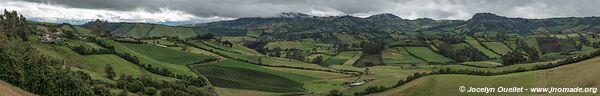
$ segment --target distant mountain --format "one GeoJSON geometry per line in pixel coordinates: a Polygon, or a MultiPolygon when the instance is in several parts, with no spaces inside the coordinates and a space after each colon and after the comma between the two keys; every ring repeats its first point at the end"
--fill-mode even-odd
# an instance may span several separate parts
{"type": "MultiPolygon", "coordinates": [[[[480,32],[501,32],[525,35],[534,34],[559,33],[586,32],[600,32],[600,18],[596,17],[579,17],[559,18],[537,19],[510,18],[490,13],[478,13],[468,20],[435,20],[427,18],[421,18],[412,20],[408,20],[389,13],[383,13],[363,18],[351,16],[335,16],[321,17],[298,13],[284,13],[275,17],[258,17],[240,18],[233,20],[185,25],[190,28],[197,34],[211,33],[217,35],[245,35],[250,32],[257,32],[260,34],[269,34],[270,37],[277,39],[291,39],[314,38],[331,38],[332,34],[344,33],[349,34],[354,34],[358,37],[371,38],[387,38],[390,33],[398,32],[415,33],[421,32],[431,34],[465,32],[477,33],[480,32]]],[[[105,26],[105,30],[113,31],[128,24],[111,23],[105,26]]],[[[144,23],[136,23],[138,26],[144,23]]],[[[168,26],[172,28],[177,26],[168,26]]],[[[81,25],[86,26],[87,24],[81,25]]]]}

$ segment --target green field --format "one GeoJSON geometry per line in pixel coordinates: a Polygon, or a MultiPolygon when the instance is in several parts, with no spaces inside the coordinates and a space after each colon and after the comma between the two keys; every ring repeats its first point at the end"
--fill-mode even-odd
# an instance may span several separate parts
{"type": "Polygon", "coordinates": [[[335,56],[332,57],[326,60],[325,60],[324,64],[327,66],[335,64],[337,65],[341,65],[345,63],[348,60],[360,53],[362,51],[344,51],[342,52],[341,52],[335,56]]]}
{"type": "Polygon", "coordinates": [[[246,36],[224,36],[220,37],[217,38],[221,38],[224,42],[226,40],[230,42],[238,44],[244,42],[252,41],[256,41],[257,39],[252,37],[246,36]]]}
{"type": "Polygon", "coordinates": [[[357,43],[357,44],[361,42],[361,40],[357,38],[354,37],[354,36],[346,34],[339,34],[335,35],[337,39],[344,42],[345,43],[350,43],[348,44],[356,43],[357,43]]]}
{"type": "Polygon", "coordinates": [[[429,48],[425,47],[404,47],[408,52],[414,55],[427,61],[428,62],[445,62],[454,61],[452,60],[447,58],[430,50],[429,48]]]}
{"type": "Polygon", "coordinates": [[[317,78],[308,76],[290,73],[278,71],[273,70],[250,64],[233,60],[228,59],[223,61],[213,63],[194,66],[193,68],[205,76],[210,80],[213,85],[221,87],[234,88],[265,91],[274,92],[299,92],[303,91],[302,86],[302,82],[307,82],[318,79],[317,78]]]}
{"type": "Polygon", "coordinates": [[[115,36],[119,36],[123,37],[129,30],[135,26],[135,24],[131,23],[123,23],[125,24],[121,24],[121,26],[119,28],[112,31],[111,30],[111,34],[115,36]]]}
{"type": "Polygon", "coordinates": [[[483,46],[483,45],[479,43],[476,39],[470,36],[467,36],[466,38],[466,42],[471,45],[475,48],[482,52],[489,57],[494,58],[498,58],[501,56],[497,54],[496,54],[492,51],[484,47],[483,46]]]}
{"type": "Polygon", "coordinates": [[[507,46],[501,42],[482,42],[482,43],[493,51],[498,53],[501,54],[505,54],[509,52],[510,51],[512,50],[507,46]]]}
{"type": "Polygon", "coordinates": [[[137,23],[133,25],[134,27],[130,30],[123,34],[123,37],[142,38],[147,37],[150,31],[151,31],[151,27],[154,25],[148,24],[141,24],[137,23]]]}
{"type": "Polygon", "coordinates": [[[600,56],[592,59],[572,64],[550,69],[537,71],[526,72],[503,75],[491,76],[452,75],[442,75],[426,76],[410,82],[399,87],[383,92],[371,95],[396,95],[425,96],[447,96],[448,94],[463,95],[538,95],[600,95],[600,93],[532,93],[527,91],[520,93],[462,93],[457,90],[458,86],[475,87],[509,87],[516,86],[529,88],[534,87],[597,87],[600,82],[600,75],[590,74],[591,73],[598,73],[600,68],[598,65],[600,61],[600,56]]]}
{"type": "Polygon", "coordinates": [[[246,54],[241,53],[240,50],[236,49],[233,48],[224,50],[220,49],[225,47],[218,44],[211,44],[210,42],[202,41],[189,41],[194,45],[200,48],[207,49],[205,50],[211,51],[211,50],[222,55],[229,57],[233,57],[237,59],[241,59],[244,60],[258,64],[259,63],[276,66],[287,66],[298,67],[309,68],[327,70],[332,70],[329,68],[327,68],[316,64],[308,63],[301,61],[290,59],[281,58],[275,57],[270,57],[262,55],[258,55],[246,54]],[[261,61],[263,62],[259,62],[259,59],[263,60],[261,61]],[[212,46],[207,46],[209,45],[214,45],[212,46]]]}
{"type": "Polygon", "coordinates": [[[186,64],[190,64],[209,59],[214,57],[204,55],[188,53],[186,52],[175,50],[170,49],[153,45],[145,44],[121,43],[124,45],[124,46],[137,52],[157,60],[168,63],[184,65],[186,64]]]}
{"type": "Polygon", "coordinates": [[[94,73],[98,75],[92,75],[94,79],[109,82],[114,82],[109,80],[105,76],[105,69],[108,65],[112,66],[117,74],[122,74],[129,75],[134,77],[138,77],[142,75],[149,76],[156,79],[160,80],[164,80],[171,81],[176,80],[175,78],[167,77],[159,75],[153,74],[147,71],[142,69],[138,66],[127,61],[115,55],[80,55],[68,48],[63,46],[52,46],[44,44],[32,44],[35,49],[38,50],[44,54],[48,55],[51,57],[63,60],[68,63],[73,64],[71,66],[87,71],[89,73],[94,73]]]}
{"type": "Polygon", "coordinates": [[[177,37],[181,39],[185,39],[188,38],[193,37],[196,35],[197,35],[191,28],[181,27],[176,27],[160,25],[154,25],[153,31],[152,29],[147,37],[153,37],[168,36],[177,37]]]}
{"type": "Polygon", "coordinates": [[[314,40],[310,39],[304,39],[306,40],[296,41],[281,41],[269,42],[266,46],[265,44],[265,48],[269,48],[270,49],[279,47],[280,48],[285,49],[296,48],[304,50],[311,50],[311,49],[316,47],[314,40]]]}
{"type": "Polygon", "coordinates": [[[132,55],[137,57],[142,64],[151,64],[158,67],[167,69],[177,74],[193,76],[197,76],[198,75],[191,70],[184,65],[180,64],[176,64],[168,63],[158,60],[154,59],[155,58],[150,57],[138,52],[140,50],[134,50],[127,47],[125,43],[120,43],[115,41],[109,40],[103,40],[110,44],[114,46],[116,51],[122,53],[128,53],[132,55]]]}
{"type": "Polygon", "coordinates": [[[456,44],[451,44],[452,48],[454,48],[456,50],[462,49],[471,46],[465,43],[458,43],[456,44]]]}
{"type": "Polygon", "coordinates": [[[401,47],[395,47],[384,51],[382,55],[383,61],[383,63],[388,64],[410,64],[419,63],[423,63],[425,62],[412,56],[401,47]]]}

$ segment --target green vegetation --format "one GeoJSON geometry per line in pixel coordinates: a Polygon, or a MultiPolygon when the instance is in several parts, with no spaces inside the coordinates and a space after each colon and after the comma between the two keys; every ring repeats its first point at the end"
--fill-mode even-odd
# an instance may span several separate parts
{"type": "Polygon", "coordinates": [[[210,59],[214,59],[214,57],[203,55],[197,54],[193,54],[181,51],[175,50],[170,49],[158,46],[146,44],[141,44],[123,43],[124,46],[128,48],[144,55],[163,62],[174,64],[178,64],[182,65],[196,63],[196,62],[205,61],[210,59]]]}
{"type": "Polygon", "coordinates": [[[294,41],[280,41],[270,42],[264,47],[267,48],[271,49],[274,48],[280,48],[285,49],[296,48],[304,50],[310,50],[316,46],[314,41],[309,39],[304,39],[306,40],[294,41]]]}
{"type": "Polygon", "coordinates": [[[466,42],[478,50],[482,52],[489,57],[494,58],[498,58],[501,56],[488,49],[482,45],[479,41],[474,38],[470,36],[467,36],[466,38],[466,42]]]}
{"type": "Polygon", "coordinates": [[[501,42],[482,42],[482,43],[493,51],[497,53],[502,54],[502,55],[507,53],[512,50],[507,46],[501,42]]]}
{"type": "MultiPolygon", "coordinates": [[[[464,95],[529,95],[540,94],[538,93],[532,93],[528,92],[518,93],[463,93],[456,91],[456,86],[471,86],[476,87],[480,86],[491,87],[497,87],[514,86],[516,85],[528,88],[533,87],[566,87],[589,86],[589,84],[596,82],[600,77],[596,75],[587,74],[597,72],[596,68],[599,68],[596,62],[600,62],[600,58],[595,58],[593,59],[546,70],[510,74],[494,76],[481,76],[459,75],[443,75],[427,76],[393,89],[373,95],[393,95],[398,94],[415,95],[444,96],[449,94],[464,95]],[[571,71],[573,70],[579,70],[577,71],[571,71]],[[563,78],[568,77],[570,78],[563,78]]],[[[552,93],[552,95],[571,95],[574,93],[552,93]]],[[[590,93],[583,93],[579,95],[593,95],[590,93]]]]}
{"type": "Polygon", "coordinates": [[[419,58],[423,59],[428,62],[442,62],[440,63],[449,62],[453,60],[447,58],[432,51],[429,48],[425,47],[404,47],[406,51],[415,56],[419,58]]]}
{"type": "Polygon", "coordinates": [[[234,88],[265,91],[274,92],[298,92],[302,91],[302,82],[304,82],[316,79],[317,78],[301,75],[295,74],[276,71],[260,67],[255,65],[237,61],[233,60],[224,60],[224,61],[207,64],[198,65],[193,68],[210,79],[210,81],[215,85],[221,87],[234,88]]]}
{"type": "Polygon", "coordinates": [[[390,48],[389,50],[385,50],[382,55],[383,61],[386,64],[412,64],[419,63],[423,63],[425,62],[419,59],[414,57],[407,52],[401,47],[396,47],[394,48],[390,48]]]}
{"type": "Polygon", "coordinates": [[[323,66],[327,66],[335,64],[340,65],[344,64],[346,61],[356,56],[361,52],[359,51],[345,51],[341,52],[334,56],[326,60],[325,60],[324,64],[326,64],[323,66]]]}

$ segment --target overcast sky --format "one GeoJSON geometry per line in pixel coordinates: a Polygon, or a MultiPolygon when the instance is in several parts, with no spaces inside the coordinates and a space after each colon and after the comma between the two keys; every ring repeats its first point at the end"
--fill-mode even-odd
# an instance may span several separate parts
{"type": "Polygon", "coordinates": [[[150,23],[165,22],[177,22],[198,23],[225,20],[229,20],[242,17],[268,17],[275,16],[283,12],[297,12],[319,16],[329,16],[350,15],[364,17],[380,13],[391,13],[406,19],[426,18],[439,19],[455,19],[466,20],[476,13],[487,12],[509,17],[536,18],[567,17],[573,17],[600,16],[600,0],[0,0],[0,9],[16,10],[27,17],[40,21],[57,22],[65,22],[71,20],[89,20],[98,18],[114,22],[146,22],[150,23]]]}

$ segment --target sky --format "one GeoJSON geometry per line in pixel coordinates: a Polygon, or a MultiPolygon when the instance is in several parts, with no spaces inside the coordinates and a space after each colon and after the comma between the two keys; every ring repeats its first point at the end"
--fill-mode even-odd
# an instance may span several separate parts
{"type": "Polygon", "coordinates": [[[405,19],[428,18],[439,20],[443,19],[456,20],[468,20],[473,14],[478,13],[487,12],[509,17],[532,18],[538,19],[542,18],[565,17],[579,17],[600,16],[600,11],[597,6],[600,4],[600,0],[0,0],[0,9],[14,10],[31,19],[37,21],[61,23],[81,23],[96,19],[106,20],[112,22],[137,22],[171,24],[169,25],[200,23],[228,20],[245,17],[273,17],[285,12],[295,12],[318,16],[337,16],[348,15],[360,17],[365,17],[376,14],[385,13],[390,13],[405,19]]]}

